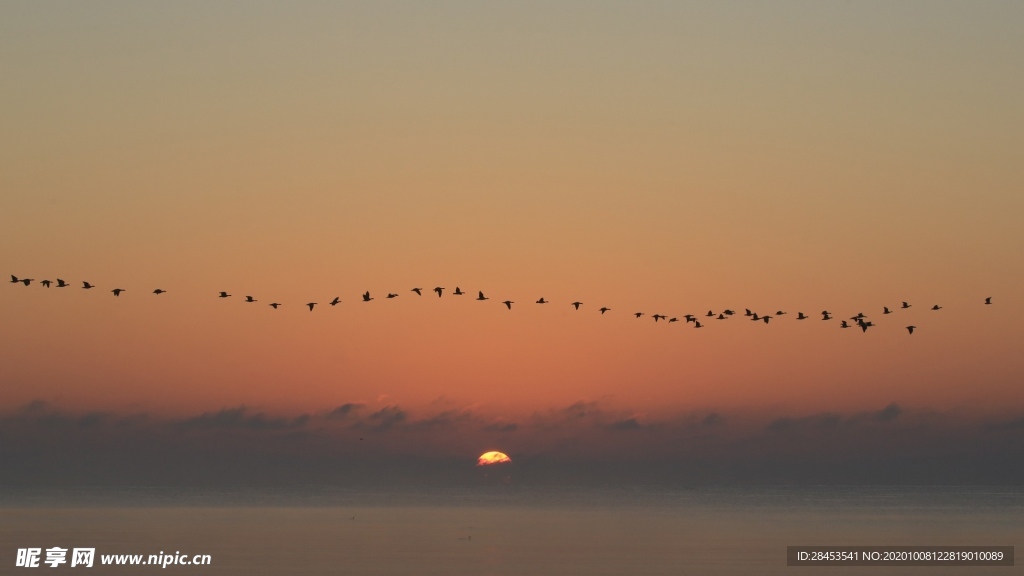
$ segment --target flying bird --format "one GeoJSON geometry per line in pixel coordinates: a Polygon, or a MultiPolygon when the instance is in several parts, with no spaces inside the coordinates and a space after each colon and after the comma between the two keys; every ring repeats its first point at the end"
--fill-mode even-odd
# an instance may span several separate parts
{"type": "Polygon", "coordinates": [[[69,285],[62,279],[58,278],[57,281],[57,286],[55,287],[61,288],[66,287],[69,285]]]}
{"type": "Polygon", "coordinates": [[[17,277],[18,276],[13,275],[11,275],[11,283],[18,283],[22,281],[17,277]]]}
{"type": "Polygon", "coordinates": [[[341,302],[340,297],[334,297],[329,303],[329,305],[334,306],[335,306],[341,302]]]}
{"type": "Polygon", "coordinates": [[[728,316],[734,315],[735,313],[734,311],[730,309],[727,309],[723,311],[724,314],[728,316]]]}
{"type": "Polygon", "coordinates": [[[83,281],[83,285],[82,288],[85,289],[90,289],[95,287],[88,282],[83,281]]]}
{"type": "Polygon", "coordinates": [[[279,303],[274,302],[275,303],[271,303],[268,305],[276,310],[281,304],[279,303]]]}
{"type": "Polygon", "coordinates": [[[481,301],[488,300],[488,299],[484,294],[482,291],[478,291],[478,296],[476,300],[481,301]]]}
{"type": "Polygon", "coordinates": [[[314,307],[317,303],[313,302],[309,302],[311,303],[307,303],[308,308],[309,306],[310,311],[313,311],[314,307]]]}
{"type": "Polygon", "coordinates": [[[399,296],[395,293],[388,293],[386,297],[386,298],[391,299],[399,296]]]}
{"type": "Polygon", "coordinates": [[[757,313],[753,313],[751,319],[753,321],[759,321],[760,319],[760,318],[757,313]]]}
{"type": "Polygon", "coordinates": [[[710,317],[714,317],[715,315],[715,313],[711,310],[709,310],[705,316],[710,317]]]}
{"type": "Polygon", "coordinates": [[[535,302],[538,304],[545,304],[549,302],[542,297],[537,301],[535,302]]]}
{"type": "Polygon", "coordinates": [[[883,307],[883,314],[887,315],[892,313],[892,311],[887,307],[883,307]]]}
{"type": "Polygon", "coordinates": [[[442,296],[442,293],[444,289],[443,287],[436,287],[432,290],[435,292],[436,292],[439,298],[442,296]]]}
{"type": "Polygon", "coordinates": [[[515,302],[507,300],[502,302],[502,303],[506,305],[509,310],[511,309],[511,305],[515,302]]]}
{"type": "Polygon", "coordinates": [[[362,296],[362,301],[367,302],[368,302],[374,299],[370,296],[370,291],[366,291],[362,296]]]}
{"type": "Polygon", "coordinates": [[[642,312],[636,312],[635,315],[636,318],[639,318],[643,316],[645,314],[642,312]]]}
{"type": "Polygon", "coordinates": [[[849,318],[852,320],[859,320],[866,317],[862,312],[861,312],[856,315],[856,316],[849,318]]]}
{"type": "Polygon", "coordinates": [[[19,280],[26,286],[26,287],[30,285],[30,283],[34,281],[34,279],[27,278],[19,280]]]}
{"type": "Polygon", "coordinates": [[[687,323],[688,322],[694,322],[696,321],[695,317],[691,314],[687,314],[683,316],[687,323]]]}
{"type": "Polygon", "coordinates": [[[770,319],[774,316],[766,315],[762,317],[762,319],[766,325],[767,324],[768,324],[770,319]]]}
{"type": "Polygon", "coordinates": [[[749,309],[745,309],[745,316],[752,316],[755,314],[749,309]]]}
{"type": "Polygon", "coordinates": [[[827,311],[823,311],[823,316],[822,320],[829,320],[833,318],[831,317],[827,311]]]}
{"type": "Polygon", "coordinates": [[[868,328],[873,326],[875,325],[871,322],[865,322],[862,320],[857,322],[860,327],[861,327],[863,332],[866,332],[868,328]]]}
{"type": "Polygon", "coordinates": [[[461,290],[461,289],[457,286],[454,292],[452,293],[455,295],[462,295],[466,293],[462,291],[461,290]]]}
{"type": "Polygon", "coordinates": [[[847,322],[846,320],[842,320],[841,323],[841,328],[849,328],[850,326],[847,322]]]}
{"type": "Polygon", "coordinates": [[[605,307],[603,307],[599,309],[599,310],[602,315],[606,312],[612,309],[605,307]]]}
{"type": "Polygon", "coordinates": [[[787,314],[787,312],[783,311],[778,311],[774,314],[777,316],[779,316],[787,314]]]}
{"type": "Polygon", "coordinates": [[[231,295],[224,291],[222,291],[219,293],[219,297],[222,298],[230,297],[231,295]]]}
{"type": "Polygon", "coordinates": [[[719,314],[716,319],[720,320],[727,319],[729,319],[724,314],[719,314]]]}
{"type": "Polygon", "coordinates": [[[704,326],[698,321],[696,321],[695,324],[695,328],[701,328],[704,326]]]}
{"type": "Polygon", "coordinates": [[[674,317],[668,319],[668,323],[678,322],[678,318],[674,317]]]}
{"type": "Polygon", "coordinates": [[[578,310],[580,305],[582,305],[582,302],[577,301],[570,304],[574,307],[577,311],[578,310]]]}
{"type": "Polygon", "coordinates": [[[117,297],[119,296],[121,292],[126,291],[123,289],[117,288],[110,291],[117,297]]]}
{"type": "Polygon", "coordinates": [[[654,319],[656,323],[659,319],[664,319],[667,317],[666,316],[658,314],[654,314],[652,317],[654,318],[654,319]]]}
{"type": "Polygon", "coordinates": [[[422,288],[414,288],[410,290],[418,294],[416,295],[422,296],[422,288]]]}
{"type": "Polygon", "coordinates": [[[166,293],[166,291],[159,288],[158,288],[153,291],[153,294],[159,295],[160,294],[166,293]]]}
{"type": "Polygon", "coordinates": [[[992,297],[986,297],[985,300],[984,304],[989,305],[991,304],[992,297]]]}
{"type": "Polygon", "coordinates": [[[798,312],[798,315],[796,319],[799,320],[807,319],[808,317],[802,312],[798,312]]]}
{"type": "Polygon", "coordinates": [[[902,304],[901,308],[905,309],[911,307],[911,305],[907,303],[909,302],[903,301],[902,304]]]}
{"type": "Polygon", "coordinates": [[[936,311],[942,309],[942,307],[937,304],[931,308],[931,310],[936,311]]]}
{"type": "Polygon", "coordinates": [[[45,279],[39,282],[44,286],[44,287],[49,288],[52,282],[49,280],[45,279]]]}
{"type": "Polygon", "coordinates": [[[255,297],[249,296],[247,294],[245,302],[249,302],[250,303],[258,301],[253,298],[255,297]]]}
{"type": "Polygon", "coordinates": [[[906,326],[906,328],[908,331],[908,333],[912,335],[914,331],[916,328],[916,326],[910,325],[911,326],[906,326]]]}

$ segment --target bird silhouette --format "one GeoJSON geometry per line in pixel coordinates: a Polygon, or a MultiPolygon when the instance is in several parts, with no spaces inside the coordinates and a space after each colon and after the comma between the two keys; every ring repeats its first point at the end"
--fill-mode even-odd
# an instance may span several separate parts
{"type": "Polygon", "coordinates": [[[727,309],[722,312],[726,315],[729,316],[731,316],[735,314],[735,312],[734,311],[730,309],[727,309]]]}
{"type": "Polygon", "coordinates": [[[753,313],[751,319],[753,321],[758,321],[761,319],[758,315],[757,313],[753,313]]]}
{"type": "Polygon", "coordinates": [[[904,301],[903,300],[901,308],[905,309],[910,307],[913,306],[907,303],[909,302],[904,301]]]}
{"type": "Polygon", "coordinates": [[[715,315],[715,313],[711,310],[709,310],[706,314],[705,316],[708,317],[714,317],[715,315]]]}
{"type": "Polygon", "coordinates": [[[165,293],[166,293],[166,291],[162,289],[158,288],[153,291],[153,294],[159,295],[165,293]]]}
{"type": "Polygon", "coordinates": [[[329,305],[334,306],[335,306],[341,302],[340,297],[334,297],[329,303],[329,305]]]}
{"type": "Polygon", "coordinates": [[[611,310],[612,309],[605,307],[603,307],[599,309],[599,310],[602,315],[606,312],[611,310]]]}
{"type": "Polygon", "coordinates": [[[992,297],[986,297],[985,300],[984,304],[989,305],[991,304],[992,297]]]}
{"type": "Polygon", "coordinates": [[[783,311],[777,311],[775,314],[775,316],[779,316],[787,314],[787,312],[783,311]]]}
{"type": "Polygon", "coordinates": [[[688,322],[694,322],[696,321],[695,317],[691,314],[687,314],[683,316],[687,323],[688,322]]]}
{"type": "Polygon", "coordinates": [[[701,328],[704,326],[698,321],[696,321],[695,324],[695,328],[701,328]]]}
{"type": "Polygon", "coordinates": [[[317,303],[313,302],[312,302],[305,304],[309,307],[310,311],[313,311],[314,308],[317,303]]]}
{"type": "Polygon", "coordinates": [[[410,290],[418,294],[416,295],[422,296],[422,288],[414,288],[410,290]]]}
{"type": "Polygon", "coordinates": [[[774,316],[766,315],[762,317],[762,319],[765,324],[768,324],[770,319],[774,316]]]}
{"type": "Polygon", "coordinates": [[[883,314],[887,315],[892,313],[892,311],[887,307],[883,307],[883,314]]]}
{"type": "Polygon", "coordinates": [[[367,302],[368,302],[374,299],[370,296],[370,291],[366,291],[362,296],[362,301],[367,302]]]}
{"type": "Polygon", "coordinates": [[[13,275],[11,275],[11,283],[20,283],[21,281],[17,276],[13,275]]]}
{"type": "Polygon", "coordinates": [[[57,281],[57,286],[55,287],[62,288],[66,287],[69,285],[62,279],[58,278],[57,281]]]}
{"type": "Polygon", "coordinates": [[[386,296],[387,299],[392,299],[399,296],[395,293],[388,293],[386,296]]]}
{"type": "Polygon", "coordinates": [[[121,292],[125,291],[124,289],[116,288],[110,291],[117,297],[119,296],[121,292]]]}
{"type": "Polygon", "coordinates": [[[281,304],[279,303],[274,302],[275,303],[271,303],[268,305],[276,310],[281,304]]]}
{"type": "Polygon", "coordinates": [[[478,291],[478,296],[476,300],[481,301],[488,300],[488,299],[484,294],[482,291],[478,291]]]}
{"type": "Polygon", "coordinates": [[[841,328],[849,328],[850,326],[847,322],[846,320],[842,320],[841,323],[841,328]]]}
{"type": "Polygon", "coordinates": [[[809,318],[802,312],[798,312],[797,320],[803,320],[809,318]]]}
{"type": "Polygon", "coordinates": [[[577,311],[578,310],[580,305],[582,305],[582,302],[577,301],[570,304],[574,307],[577,311]]]}
{"type": "Polygon", "coordinates": [[[666,316],[658,314],[654,314],[652,317],[654,318],[654,319],[656,323],[659,319],[664,319],[667,317],[666,316]]]}
{"type": "Polygon", "coordinates": [[[867,321],[869,322],[863,322],[865,321],[861,320],[857,322],[860,327],[861,327],[863,332],[866,332],[868,328],[874,326],[873,322],[867,321]]]}
{"type": "Polygon", "coordinates": [[[462,295],[466,293],[462,291],[461,290],[461,289],[457,286],[454,292],[452,293],[455,295],[462,295]]]}
{"type": "Polygon", "coordinates": [[[245,302],[249,302],[250,303],[258,301],[253,298],[255,297],[249,296],[247,294],[245,302]]]}
{"type": "Polygon", "coordinates": [[[723,313],[724,314],[719,314],[716,319],[720,320],[724,320],[729,318],[723,313]]]}
{"type": "Polygon", "coordinates": [[[866,317],[862,312],[861,312],[856,315],[856,316],[849,318],[852,320],[859,320],[866,317]]]}
{"type": "Polygon", "coordinates": [[[745,316],[752,316],[755,314],[749,309],[745,309],[745,316]]]}
{"type": "Polygon", "coordinates": [[[931,308],[931,310],[936,311],[942,309],[942,307],[937,304],[931,308]]]}
{"type": "Polygon", "coordinates": [[[82,289],[90,289],[94,288],[94,286],[88,282],[83,281],[83,284],[82,289]]]}
{"type": "Polygon", "coordinates": [[[222,298],[226,298],[231,296],[231,295],[224,291],[222,291],[219,293],[219,297],[222,298]]]}
{"type": "Polygon", "coordinates": [[[678,318],[674,317],[668,319],[668,323],[678,322],[678,318]]]}
{"type": "Polygon", "coordinates": [[[49,288],[52,282],[49,280],[45,279],[39,282],[44,286],[44,287],[49,288]]]}
{"type": "Polygon", "coordinates": [[[635,315],[636,318],[639,318],[643,316],[645,314],[642,312],[636,312],[635,315]]]}
{"type": "Polygon", "coordinates": [[[535,302],[538,304],[544,304],[548,303],[542,296],[540,299],[535,302]]]}
{"type": "Polygon", "coordinates": [[[436,287],[432,290],[435,292],[436,292],[439,298],[442,296],[442,293],[444,289],[443,287],[436,287]]]}
{"type": "Polygon", "coordinates": [[[916,328],[916,326],[910,325],[911,326],[906,326],[906,328],[908,331],[908,333],[912,335],[914,331],[916,328]]]}
{"type": "Polygon", "coordinates": [[[831,317],[827,311],[823,311],[823,316],[822,320],[829,320],[833,318],[831,317]]]}
{"type": "Polygon", "coordinates": [[[30,283],[34,281],[34,279],[26,278],[20,280],[26,287],[30,285],[30,283]]]}
{"type": "Polygon", "coordinates": [[[515,302],[507,300],[502,302],[502,303],[506,305],[509,310],[511,309],[511,305],[515,302]]]}

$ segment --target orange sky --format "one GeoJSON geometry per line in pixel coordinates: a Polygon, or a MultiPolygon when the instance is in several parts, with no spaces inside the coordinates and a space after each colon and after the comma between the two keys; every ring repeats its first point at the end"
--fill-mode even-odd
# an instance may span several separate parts
{"type": "Polygon", "coordinates": [[[1008,3],[696,5],[559,3],[497,7],[466,3],[352,5],[314,2],[297,5],[6,4],[0,11],[0,65],[6,81],[0,99],[0,273],[75,281],[74,289],[0,285],[0,408],[14,408],[36,399],[82,409],[187,413],[243,405],[283,413],[327,409],[348,402],[419,409],[448,404],[510,418],[584,400],[652,414],[705,409],[863,410],[895,403],[927,409],[1013,410],[1024,406],[1023,228],[1024,101],[1024,8],[1008,3]],[[791,312],[767,326],[736,318],[704,327],[654,324],[648,315],[698,313],[725,308],[791,312]],[[879,325],[865,334],[818,320],[823,308],[845,318],[863,310],[879,325]],[[409,293],[438,286],[488,294],[488,302],[409,293]],[[903,300],[915,307],[884,318],[880,308],[903,300]],[[364,289],[378,296],[371,304],[357,302],[364,289]]]}

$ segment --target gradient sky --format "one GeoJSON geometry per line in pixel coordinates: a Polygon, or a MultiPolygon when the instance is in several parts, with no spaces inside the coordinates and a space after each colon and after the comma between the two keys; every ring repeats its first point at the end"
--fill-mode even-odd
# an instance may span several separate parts
{"type": "MultiPolygon", "coordinates": [[[[0,285],[0,412],[16,414],[37,399],[56,410],[192,418],[240,407],[279,419],[321,414],[351,402],[369,414],[472,414],[481,427],[518,423],[593,402],[612,415],[595,427],[741,413],[754,420],[836,413],[849,418],[897,403],[907,415],[934,413],[1009,422],[1024,412],[1024,107],[1024,4],[1013,2],[814,2],[515,2],[267,2],[5,2],[0,8],[0,273],[74,281],[74,289],[0,285]],[[690,325],[653,323],[650,314],[696,314],[727,308],[791,313],[767,326],[737,317],[695,331],[690,325]],[[864,311],[879,325],[865,334],[819,320],[822,308],[845,318],[864,311]],[[485,291],[491,301],[412,295],[412,286],[485,291]],[[915,307],[884,318],[879,312],[903,300],[915,307]],[[357,300],[366,289],[378,297],[368,305],[357,300]]],[[[517,444],[543,452],[541,432],[517,444]]]]}

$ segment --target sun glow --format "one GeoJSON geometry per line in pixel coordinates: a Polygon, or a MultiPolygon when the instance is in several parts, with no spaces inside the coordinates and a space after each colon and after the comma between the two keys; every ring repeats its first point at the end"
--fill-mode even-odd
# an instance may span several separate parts
{"type": "Polygon", "coordinates": [[[483,466],[511,462],[511,459],[504,453],[496,451],[492,451],[482,454],[478,459],[477,466],[483,466]]]}

